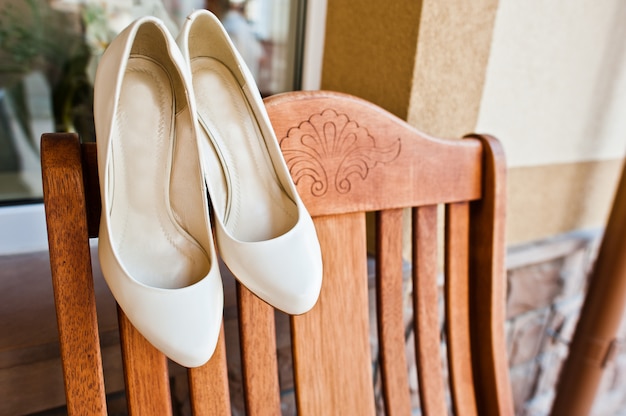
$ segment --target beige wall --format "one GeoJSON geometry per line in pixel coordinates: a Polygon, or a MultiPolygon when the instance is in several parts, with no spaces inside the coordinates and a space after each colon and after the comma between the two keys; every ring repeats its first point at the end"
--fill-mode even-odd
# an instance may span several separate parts
{"type": "Polygon", "coordinates": [[[498,0],[467,1],[463,0],[423,1],[423,8],[419,28],[419,35],[411,88],[411,96],[407,119],[409,123],[430,134],[445,137],[460,137],[475,130],[483,88],[486,68],[489,56],[493,26],[498,0]]]}
{"type": "Polygon", "coordinates": [[[530,241],[575,229],[602,227],[606,221],[626,147],[626,21],[626,3],[622,0],[608,0],[593,2],[585,0],[525,1],[501,0],[497,12],[490,57],[476,130],[494,133],[503,143],[509,164],[509,243],[530,241]]]}
{"type": "Polygon", "coordinates": [[[612,159],[622,157],[626,148],[626,3],[622,0],[605,0],[598,2],[583,0],[528,0],[522,1],[500,0],[494,29],[490,60],[477,128],[490,131],[502,138],[511,167],[612,159]]]}
{"type": "Polygon", "coordinates": [[[421,1],[411,0],[396,0],[388,2],[382,2],[375,0],[328,0],[321,88],[351,93],[376,103],[400,117],[406,119],[411,92],[411,86],[421,8],[421,1]]]}
{"type": "Polygon", "coordinates": [[[503,142],[509,163],[508,242],[514,244],[541,239],[576,229],[602,227],[606,219],[626,148],[626,24],[626,2],[619,0],[596,2],[585,0],[528,1],[502,0],[450,0],[396,1],[386,4],[371,0],[329,0],[321,87],[351,93],[368,99],[406,119],[413,125],[430,134],[453,137],[476,131],[494,134],[503,142]]]}
{"type": "Polygon", "coordinates": [[[509,244],[515,244],[537,240],[579,229],[591,229],[603,226],[611,206],[615,188],[622,164],[622,160],[611,160],[543,165],[511,168],[508,173],[508,189],[509,193],[508,204],[507,231],[509,244]]]}

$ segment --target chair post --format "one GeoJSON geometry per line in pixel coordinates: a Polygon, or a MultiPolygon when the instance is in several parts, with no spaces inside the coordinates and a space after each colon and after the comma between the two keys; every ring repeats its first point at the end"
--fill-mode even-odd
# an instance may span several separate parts
{"type": "Polygon", "coordinates": [[[81,146],[77,135],[64,133],[43,134],[41,142],[41,156],[43,187],[52,279],[54,290],[68,413],[70,415],[106,415],[106,400],[96,312],[96,307],[87,223],[81,152],[81,146]]]}
{"type": "Polygon", "coordinates": [[[568,356],[561,371],[552,410],[552,415],[587,414],[591,412],[595,397],[606,366],[614,357],[617,341],[616,337],[626,305],[626,165],[618,186],[610,216],[607,223],[597,259],[590,277],[589,287],[570,347],[568,356]]]}
{"type": "Polygon", "coordinates": [[[478,413],[482,415],[498,415],[513,414],[513,403],[507,358],[505,333],[506,305],[505,234],[506,202],[506,164],[503,147],[494,137],[483,135],[473,135],[468,137],[480,140],[483,146],[483,166],[482,199],[470,203],[470,279],[472,348],[475,365],[474,381],[477,386],[482,386],[476,389],[477,396],[478,413]]]}

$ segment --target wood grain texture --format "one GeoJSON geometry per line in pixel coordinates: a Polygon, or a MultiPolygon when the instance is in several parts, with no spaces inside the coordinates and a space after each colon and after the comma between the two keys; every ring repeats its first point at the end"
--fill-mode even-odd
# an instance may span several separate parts
{"type": "Polygon", "coordinates": [[[476,390],[478,411],[480,415],[504,415],[513,414],[513,404],[506,350],[506,338],[504,332],[506,315],[505,225],[506,211],[506,163],[503,148],[494,137],[483,135],[468,136],[468,139],[479,139],[483,146],[482,170],[483,180],[483,194],[481,199],[470,204],[470,263],[469,268],[470,280],[471,316],[471,331],[474,374],[474,380],[478,385],[476,390]]]}
{"type": "Polygon", "coordinates": [[[365,218],[363,213],[315,218],[315,223],[322,250],[324,277],[321,295],[315,307],[306,314],[292,317],[292,338],[297,406],[299,416],[333,415],[374,415],[374,397],[369,340],[368,305],[365,228],[365,218]]]}
{"type": "Polygon", "coordinates": [[[411,414],[411,407],[407,369],[404,315],[404,304],[402,248],[402,224],[403,214],[401,208],[376,213],[376,276],[378,345],[385,407],[385,414],[390,416],[411,414]]]}
{"type": "Polygon", "coordinates": [[[467,381],[473,379],[470,328],[470,301],[468,272],[469,262],[469,206],[467,202],[446,205],[445,218],[445,271],[445,305],[447,350],[450,386],[454,414],[473,415],[477,414],[474,384],[467,381]]]}
{"type": "Polygon", "coordinates": [[[171,398],[168,371],[167,358],[144,338],[130,322],[118,305],[118,310],[120,337],[124,367],[124,374],[126,385],[126,396],[129,414],[133,416],[141,416],[160,415],[167,416],[172,414],[171,398]]]}
{"type": "Polygon", "coordinates": [[[192,411],[194,416],[203,416],[222,415],[227,416],[231,414],[231,406],[229,392],[225,342],[224,335],[224,328],[222,324],[219,338],[215,352],[209,361],[203,366],[189,369],[188,373],[189,381],[189,392],[192,411]]]}
{"type": "Polygon", "coordinates": [[[239,322],[244,398],[247,414],[252,416],[257,415],[280,415],[280,393],[276,352],[276,337],[274,315],[274,309],[259,298],[239,283],[237,283],[237,293],[239,309],[239,322]]]}
{"type": "Polygon", "coordinates": [[[87,232],[87,224],[82,171],[80,144],[75,134],[50,134],[42,136],[42,174],[51,268],[66,393],[68,415],[106,414],[106,403],[91,262],[87,232]]]}
{"type": "Polygon", "coordinates": [[[481,191],[481,171],[474,168],[480,164],[481,147],[478,141],[464,141],[433,138],[418,131],[399,118],[368,102],[349,95],[331,92],[298,92],[274,96],[266,100],[266,105],[288,166],[303,200],[311,215],[327,215],[336,213],[378,210],[477,199],[481,191]]]}
{"type": "Polygon", "coordinates": [[[443,379],[440,331],[437,275],[438,271],[437,252],[437,206],[431,205],[412,209],[412,225],[413,229],[412,246],[412,269],[414,315],[415,347],[418,375],[421,410],[426,415],[442,415],[447,414],[446,396],[443,379]]]}

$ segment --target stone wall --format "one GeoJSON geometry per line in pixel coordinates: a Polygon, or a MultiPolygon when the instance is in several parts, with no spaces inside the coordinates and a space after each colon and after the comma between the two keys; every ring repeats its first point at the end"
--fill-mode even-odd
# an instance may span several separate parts
{"type": "MultiPolygon", "coordinates": [[[[578,232],[533,244],[516,247],[509,250],[507,263],[509,284],[507,329],[510,369],[517,415],[548,415],[554,397],[556,384],[561,366],[568,353],[568,344],[573,335],[588,282],[588,276],[594,262],[601,237],[599,232],[578,232]]],[[[626,349],[623,344],[613,360],[608,363],[602,382],[598,390],[592,414],[597,415],[607,415],[626,414],[626,349]]],[[[626,317],[617,336],[622,340],[626,340],[626,317]]]]}

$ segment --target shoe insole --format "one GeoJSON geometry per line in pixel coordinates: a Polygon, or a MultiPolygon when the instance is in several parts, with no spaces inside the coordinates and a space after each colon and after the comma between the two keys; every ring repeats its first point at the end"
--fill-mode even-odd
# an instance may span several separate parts
{"type": "Polygon", "coordinates": [[[159,64],[145,57],[131,57],[128,62],[121,89],[115,123],[116,129],[111,142],[112,150],[112,164],[109,171],[111,203],[110,217],[113,243],[124,266],[133,278],[146,285],[162,288],[180,288],[194,283],[206,275],[208,268],[207,255],[175,220],[170,203],[170,180],[174,127],[174,97],[172,84],[168,75],[159,64]]]}
{"type": "Polygon", "coordinates": [[[291,197],[285,192],[278,179],[263,136],[255,116],[235,76],[222,62],[210,57],[196,57],[191,62],[194,89],[201,128],[207,137],[200,139],[204,147],[203,154],[213,205],[226,228],[233,237],[242,241],[256,241],[267,240],[283,234],[293,227],[297,219],[297,208],[291,197]]]}

